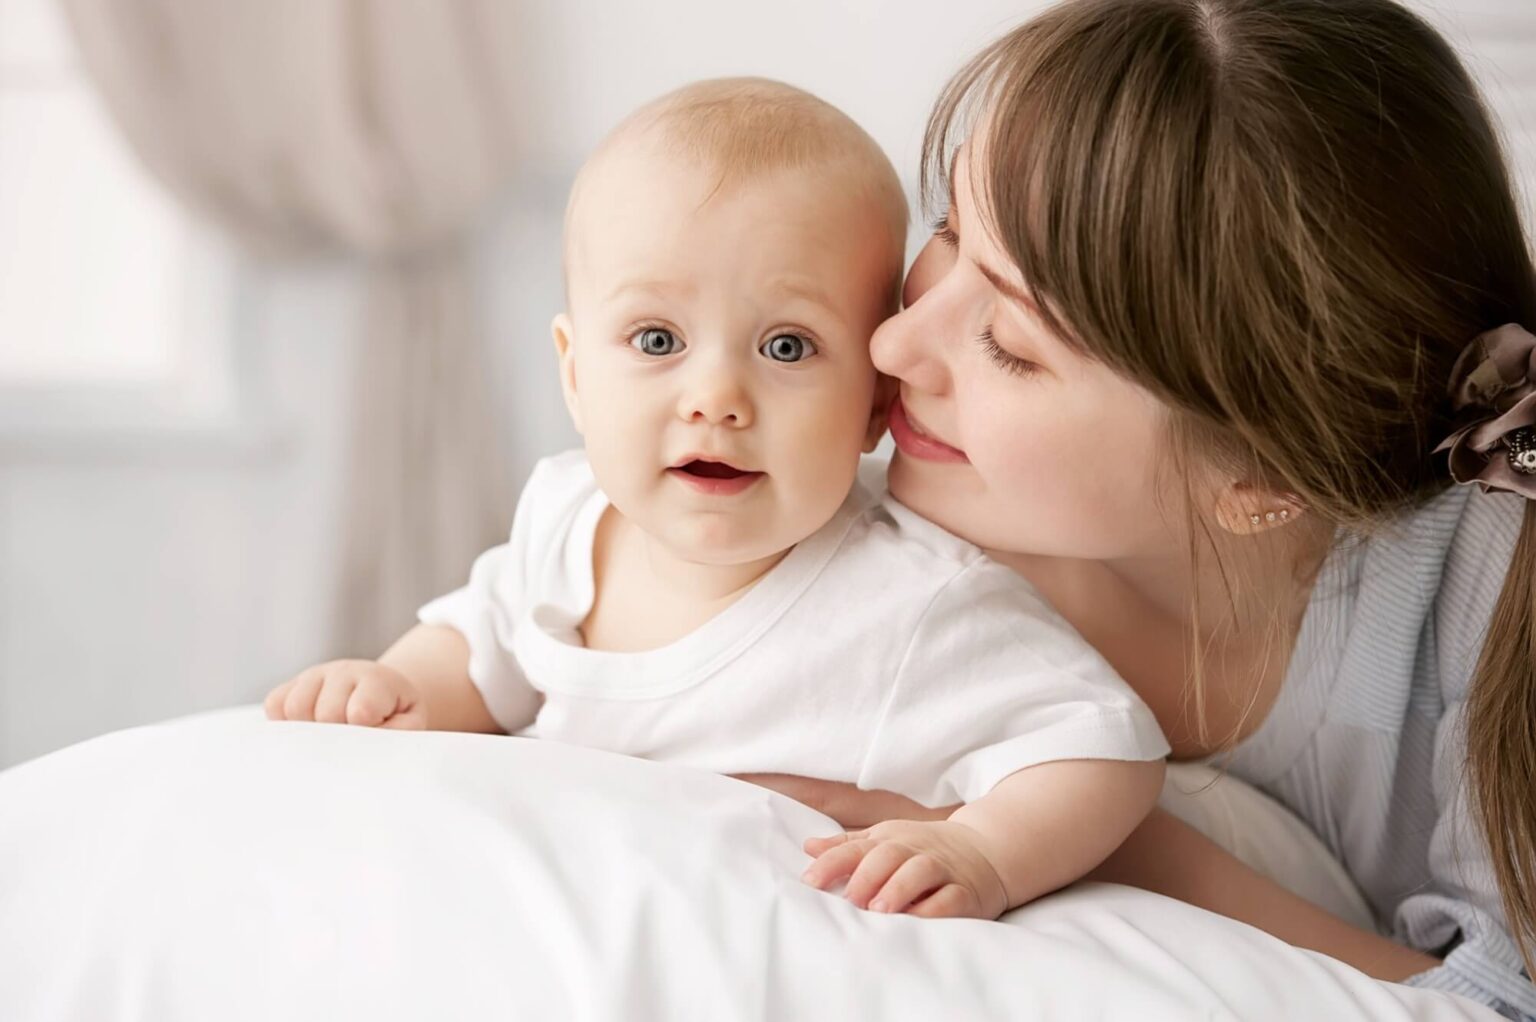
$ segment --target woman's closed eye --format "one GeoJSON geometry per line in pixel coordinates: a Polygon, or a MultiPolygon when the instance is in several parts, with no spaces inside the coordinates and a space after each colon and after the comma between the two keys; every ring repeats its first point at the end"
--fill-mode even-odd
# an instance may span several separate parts
{"type": "MultiPolygon", "coordinates": [[[[1033,375],[1043,368],[1037,363],[1014,354],[997,343],[992,327],[988,325],[975,340],[993,364],[1011,375],[1023,377],[1033,375]]],[[[933,235],[941,244],[952,249],[959,248],[959,235],[950,223],[950,213],[946,211],[931,224],[933,235]]],[[[994,276],[983,268],[982,272],[991,280],[994,276]]]]}
{"type": "Polygon", "coordinates": [[[986,327],[976,341],[994,365],[1015,376],[1028,376],[1038,372],[1040,368],[1038,364],[1015,355],[1000,346],[996,341],[991,327],[986,327]]]}
{"type": "Polygon", "coordinates": [[[957,233],[949,223],[949,216],[947,212],[935,220],[931,226],[933,235],[943,244],[951,248],[957,248],[959,244],[959,238],[957,233]]]}

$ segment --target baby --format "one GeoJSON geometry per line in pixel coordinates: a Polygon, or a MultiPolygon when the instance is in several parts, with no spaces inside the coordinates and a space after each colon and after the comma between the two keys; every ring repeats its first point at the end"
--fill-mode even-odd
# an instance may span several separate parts
{"type": "Polygon", "coordinates": [[[1081,877],[1117,846],[1153,806],[1168,747],[1152,716],[1114,672],[1018,575],[894,501],[857,484],[858,461],[881,437],[892,394],[869,360],[870,334],[897,307],[907,208],[897,176],[875,142],[842,113],[802,91],[770,81],[734,79],[693,84],[650,104],[625,120],[581,169],[566,212],[567,311],[552,324],[564,397],[585,449],[544,460],[526,484],[507,543],[480,556],[465,587],[421,608],[420,623],[377,661],[339,661],[311,668],[271,692],[265,704],[271,718],[506,733],[570,742],[727,773],[790,773],[894,790],[930,806],[967,803],[943,822],[892,821],[841,843],[822,842],[805,878],[823,889],[847,878],[850,901],[877,911],[992,917],[1081,877]]]}

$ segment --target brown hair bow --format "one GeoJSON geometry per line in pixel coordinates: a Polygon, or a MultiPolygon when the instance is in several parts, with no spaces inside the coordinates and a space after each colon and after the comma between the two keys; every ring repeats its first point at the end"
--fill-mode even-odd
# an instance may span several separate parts
{"type": "Polygon", "coordinates": [[[1436,448],[1436,452],[1448,450],[1450,474],[1457,483],[1479,483],[1485,491],[1498,488],[1536,500],[1536,403],[1536,337],[1518,325],[1511,324],[1479,335],[1459,357],[1452,371],[1450,395],[1456,411],[1474,410],[1480,414],[1477,420],[1455,432],[1436,448]]]}

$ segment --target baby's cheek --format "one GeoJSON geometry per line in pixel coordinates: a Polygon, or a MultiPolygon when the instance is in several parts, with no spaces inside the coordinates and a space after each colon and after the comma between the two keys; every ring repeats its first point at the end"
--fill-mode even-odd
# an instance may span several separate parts
{"type": "Polygon", "coordinates": [[[807,469],[798,486],[798,494],[792,498],[791,504],[784,513],[795,521],[794,531],[798,534],[796,542],[813,533],[830,520],[844,502],[853,486],[857,475],[857,461],[849,458],[832,458],[824,452],[821,457],[807,462],[807,469]]]}
{"type": "Polygon", "coordinates": [[[608,430],[599,435],[589,430],[584,439],[586,451],[598,485],[614,504],[629,518],[643,513],[655,497],[655,488],[663,478],[660,466],[652,467],[655,460],[650,452],[633,442],[627,442],[622,435],[608,430]]]}
{"type": "Polygon", "coordinates": [[[795,444],[808,466],[814,465],[818,476],[832,476],[827,485],[838,485],[837,477],[841,476],[844,488],[851,483],[869,421],[867,413],[854,414],[844,407],[835,412],[821,411],[806,414],[798,424],[795,444]]]}

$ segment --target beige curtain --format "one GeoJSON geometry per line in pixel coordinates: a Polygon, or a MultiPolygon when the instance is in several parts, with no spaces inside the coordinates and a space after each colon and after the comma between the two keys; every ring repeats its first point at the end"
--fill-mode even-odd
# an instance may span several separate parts
{"type": "Polygon", "coordinates": [[[515,31],[512,0],[62,0],[88,72],[136,154],[174,194],[228,228],[250,249],[272,259],[339,250],[361,261],[368,276],[367,312],[356,350],[350,475],[344,497],[334,654],[371,656],[409,624],[416,604],[461,580],[473,555],[505,533],[510,507],[489,401],[483,340],[477,328],[468,253],[475,225],[506,182],[515,162],[512,112],[515,31]]]}

